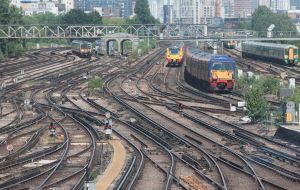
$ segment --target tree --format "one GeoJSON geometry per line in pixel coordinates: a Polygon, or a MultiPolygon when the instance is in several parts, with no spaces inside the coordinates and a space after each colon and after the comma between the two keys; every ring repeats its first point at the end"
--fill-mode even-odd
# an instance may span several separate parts
{"type": "Polygon", "coordinates": [[[44,13],[40,13],[34,14],[31,16],[25,16],[23,17],[23,21],[25,25],[51,25],[60,24],[61,20],[61,16],[57,16],[52,13],[48,12],[44,13]]]}
{"type": "Polygon", "coordinates": [[[266,118],[268,118],[267,117],[269,113],[269,105],[267,101],[264,96],[264,94],[262,88],[257,87],[253,87],[246,92],[245,98],[246,102],[247,114],[252,120],[253,122],[260,121],[266,118]]]}
{"type": "Polygon", "coordinates": [[[73,9],[71,10],[63,16],[62,20],[64,24],[88,24],[89,22],[87,14],[80,10],[77,10],[73,9]]]}
{"type": "Polygon", "coordinates": [[[282,31],[297,32],[296,26],[292,23],[292,21],[286,14],[278,13],[274,13],[269,9],[265,6],[259,6],[252,15],[251,28],[256,31],[262,32],[266,32],[268,27],[272,24],[276,25],[273,31],[282,31]]]}
{"type": "Polygon", "coordinates": [[[62,22],[65,24],[102,24],[102,18],[98,12],[94,11],[90,13],[87,14],[85,13],[81,10],[76,10],[72,9],[72,10],[65,14],[62,18],[62,22]]]}
{"type": "Polygon", "coordinates": [[[98,12],[96,11],[94,11],[90,13],[86,16],[88,16],[89,24],[102,24],[102,18],[98,12]]]}
{"type": "MultiPolygon", "coordinates": [[[[22,17],[21,10],[17,8],[14,6],[10,5],[10,0],[0,0],[0,25],[19,25],[23,23],[22,21],[22,17]]],[[[21,41],[19,40],[12,40],[2,39],[4,40],[0,40],[0,54],[3,55],[8,56],[12,54],[10,53],[18,53],[22,50],[21,41]]]]}
{"type": "Polygon", "coordinates": [[[104,25],[110,25],[108,24],[115,25],[123,25],[127,24],[127,20],[120,18],[113,18],[106,17],[102,18],[102,21],[104,25]]]}
{"type": "Polygon", "coordinates": [[[134,11],[136,15],[135,22],[141,24],[154,24],[156,22],[155,18],[151,15],[149,7],[148,0],[136,0],[135,8],[134,11]]]}
{"type": "Polygon", "coordinates": [[[278,90],[279,92],[280,85],[280,81],[274,77],[267,77],[264,79],[259,81],[261,81],[261,86],[263,90],[264,94],[277,94],[278,90]]]}

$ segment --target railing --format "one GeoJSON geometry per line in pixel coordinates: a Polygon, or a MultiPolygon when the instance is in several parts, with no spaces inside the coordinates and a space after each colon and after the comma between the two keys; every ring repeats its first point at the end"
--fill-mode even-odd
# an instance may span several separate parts
{"type": "Polygon", "coordinates": [[[300,39],[300,34],[296,32],[286,31],[278,31],[271,33],[264,31],[259,32],[248,30],[226,30],[220,29],[212,31],[207,31],[207,25],[192,25],[184,24],[186,25],[164,24],[166,25],[158,24],[156,25],[54,25],[44,26],[40,25],[28,26],[0,26],[0,38],[15,39],[49,38],[47,39],[56,38],[68,38],[72,39],[81,38],[93,38],[97,39],[102,38],[112,38],[116,39],[125,38],[156,38],[160,40],[193,40],[193,39],[205,41],[215,41],[238,40],[285,40],[300,39]]]}

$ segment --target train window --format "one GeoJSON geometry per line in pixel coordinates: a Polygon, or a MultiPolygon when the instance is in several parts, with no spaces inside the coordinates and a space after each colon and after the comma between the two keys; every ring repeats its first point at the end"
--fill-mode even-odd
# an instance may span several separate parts
{"type": "Polygon", "coordinates": [[[288,49],[285,49],[285,55],[289,54],[288,53],[288,49]]]}
{"type": "Polygon", "coordinates": [[[179,49],[174,49],[170,48],[170,54],[173,55],[179,54],[179,49]]]}
{"type": "Polygon", "coordinates": [[[294,54],[298,54],[298,49],[294,49],[294,54]]]}
{"type": "Polygon", "coordinates": [[[85,43],[83,44],[81,44],[81,48],[90,48],[90,45],[85,43]]]}
{"type": "Polygon", "coordinates": [[[231,62],[214,62],[212,65],[212,70],[232,70],[233,68],[233,66],[231,62]]]}

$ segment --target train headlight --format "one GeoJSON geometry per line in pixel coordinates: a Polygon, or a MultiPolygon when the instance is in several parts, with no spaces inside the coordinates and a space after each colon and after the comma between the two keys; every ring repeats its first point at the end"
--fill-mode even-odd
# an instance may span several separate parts
{"type": "Polygon", "coordinates": [[[288,59],[288,55],[284,55],[284,58],[287,59],[288,59]]]}
{"type": "Polygon", "coordinates": [[[294,55],[294,58],[298,58],[298,55],[294,55]]]}

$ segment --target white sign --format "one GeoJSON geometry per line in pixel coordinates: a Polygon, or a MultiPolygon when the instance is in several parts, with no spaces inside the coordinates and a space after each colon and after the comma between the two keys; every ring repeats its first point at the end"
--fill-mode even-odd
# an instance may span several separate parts
{"type": "Polygon", "coordinates": [[[238,107],[244,107],[246,103],[245,101],[241,101],[243,102],[238,102],[238,107]]]}
{"type": "Polygon", "coordinates": [[[237,75],[238,73],[238,78],[242,77],[243,75],[243,70],[239,69],[238,68],[238,72],[237,75]]]}
{"type": "Polygon", "coordinates": [[[12,151],[13,149],[13,145],[12,144],[8,144],[6,148],[8,151],[12,151]]]}
{"type": "Polygon", "coordinates": [[[247,72],[247,74],[248,78],[252,78],[254,74],[252,73],[254,72],[249,72],[251,71],[247,72]]]}
{"type": "Polygon", "coordinates": [[[295,89],[295,78],[290,78],[289,81],[289,88],[295,89]]]}
{"type": "Polygon", "coordinates": [[[110,112],[106,112],[105,114],[106,118],[110,118],[111,116],[110,112]]]}
{"type": "Polygon", "coordinates": [[[106,129],[105,132],[106,135],[111,135],[112,133],[112,129],[106,129]]]}
{"type": "Polygon", "coordinates": [[[236,110],[236,106],[234,106],[230,105],[230,110],[231,112],[235,112],[236,110]]]}

